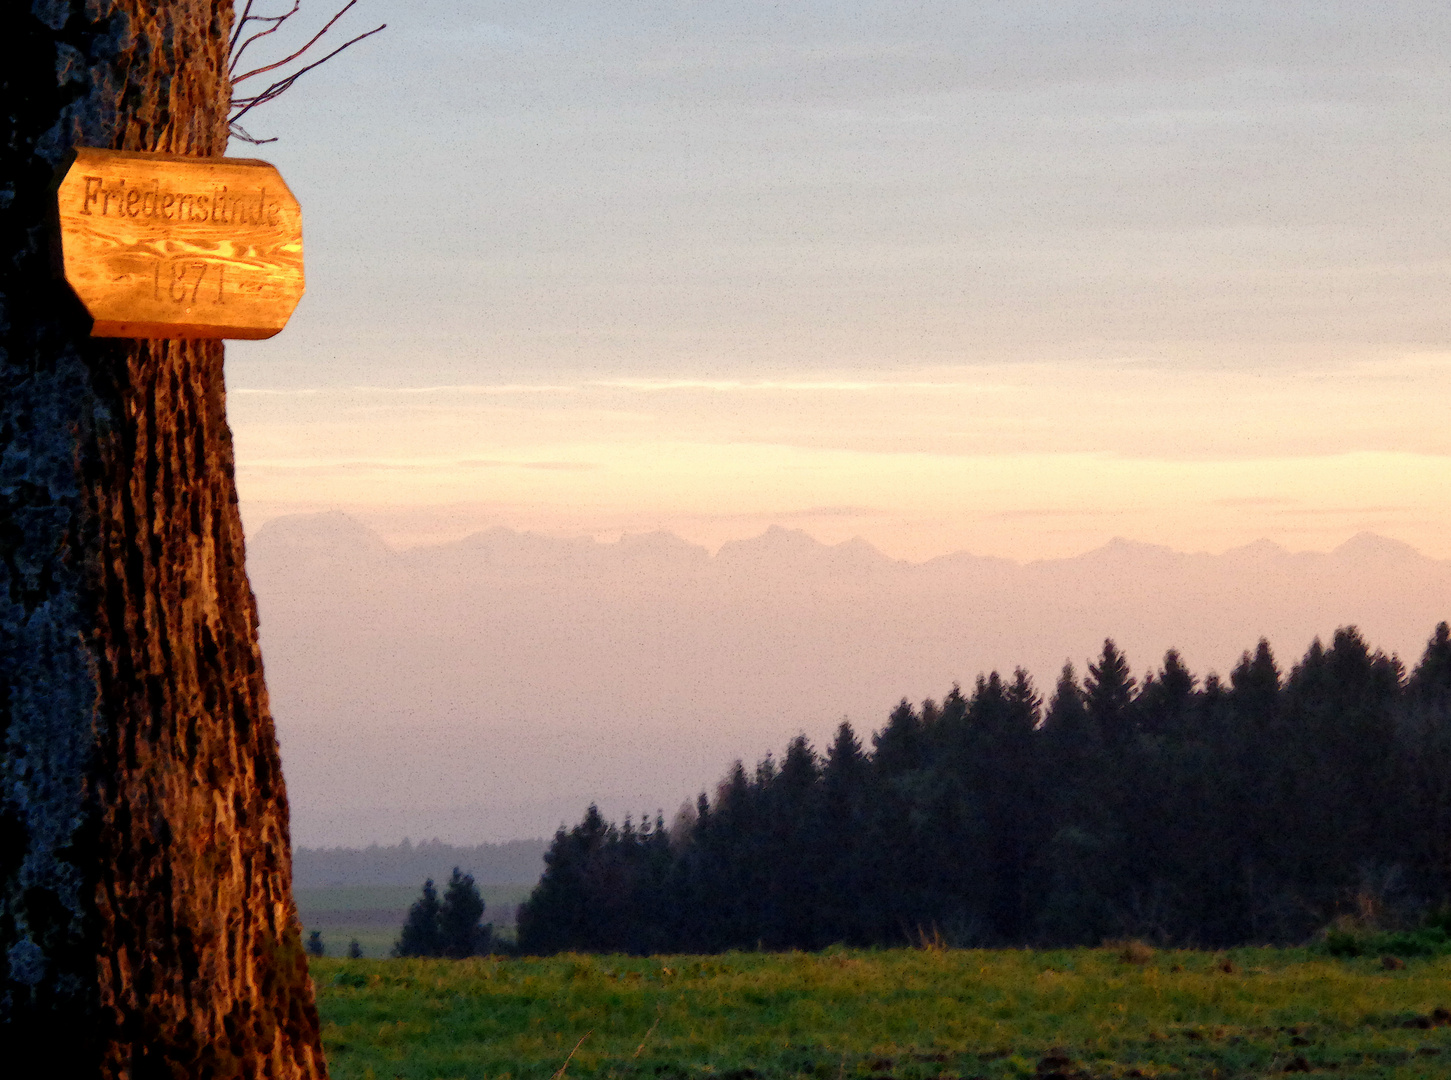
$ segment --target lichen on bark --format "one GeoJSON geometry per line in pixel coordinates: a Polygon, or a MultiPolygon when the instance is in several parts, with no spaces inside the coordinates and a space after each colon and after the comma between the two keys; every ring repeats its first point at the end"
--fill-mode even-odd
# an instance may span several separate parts
{"type": "Polygon", "coordinates": [[[47,202],[54,169],[71,145],[216,156],[226,150],[228,4],[199,0],[38,0],[0,5],[0,35],[14,59],[0,65],[0,1043],[42,1045],[54,1075],[292,1077],[325,1076],[313,999],[291,894],[286,799],[258,651],[256,610],[244,568],[219,342],[91,340],[83,312],[53,274],[47,202]]]}

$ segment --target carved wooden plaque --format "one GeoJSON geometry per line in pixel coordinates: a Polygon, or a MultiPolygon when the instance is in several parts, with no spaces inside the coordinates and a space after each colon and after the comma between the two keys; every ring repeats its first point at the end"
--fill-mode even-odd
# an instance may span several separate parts
{"type": "Polygon", "coordinates": [[[59,233],[64,277],[94,320],[91,336],[151,338],[270,338],[282,329],[304,292],[301,209],[274,167],[262,161],[76,149],[57,186],[59,233]]]}

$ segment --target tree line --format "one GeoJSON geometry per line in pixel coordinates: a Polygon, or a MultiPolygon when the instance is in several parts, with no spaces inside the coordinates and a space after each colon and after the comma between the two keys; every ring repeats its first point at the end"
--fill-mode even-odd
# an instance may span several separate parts
{"type": "Polygon", "coordinates": [[[362,849],[294,847],[292,861],[294,889],[356,885],[413,885],[427,877],[436,877],[456,865],[471,875],[481,886],[535,882],[543,871],[542,855],[548,844],[544,837],[472,846],[455,846],[436,839],[414,843],[405,837],[398,845],[371,844],[362,849]]]}
{"type": "Polygon", "coordinates": [[[845,721],[823,755],[802,736],[749,771],[739,761],[714,792],[674,821],[608,822],[593,805],[578,824],[555,834],[540,883],[519,911],[518,948],[537,955],[559,951],[696,952],[900,944],[929,939],[964,945],[1074,945],[1123,936],[1200,947],[1302,942],[1339,913],[1386,921],[1413,919],[1451,901],[1451,630],[1442,622],[1413,671],[1368,645],[1354,627],[1337,630],[1328,648],[1317,639],[1286,675],[1265,640],[1242,657],[1227,679],[1194,677],[1173,649],[1140,681],[1111,639],[1082,677],[1066,664],[1046,704],[1026,672],[982,675],[968,694],[955,686],[941,701],[901,702],[866,747],[845,721]]]}

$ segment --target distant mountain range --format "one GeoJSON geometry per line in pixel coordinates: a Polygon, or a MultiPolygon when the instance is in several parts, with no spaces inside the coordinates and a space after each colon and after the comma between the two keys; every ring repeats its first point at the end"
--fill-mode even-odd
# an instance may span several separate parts
{"type": "Polygon", "coordinates": [[[663,532],[603,543],[494,529],[445,545],[395,551],[364,526],[339,513],[274,518],[249,541],[248,566],[261,609],[263,647],[299,843],[316,846],[435,837],[466,844],[539,835],[578,817],[592,798],[610,813],[672,811],[741,756],[751,762],[802,730],[820,744],[844,715],[866,736],[901,697],[937,697],[986,670],[1027,667],[1046,694],[1065,660],[1080,668],[1113,636],[1141,673],[1176,646],[1196,672],[1227,672],[1242,651],[1266,636],[1285,669],[1339,625],[1357,624],[1372,644],[1413,663],[1437,621],[1451,617],[1451,565],[1391,540],[1364,533],[1329,553],[1293,553],[1265,540],[1213,556],[1118,540],[1078,557],[1021,564],[960,553],[917,564],[891,559],[860,539],[829,547],[798,531],[774,527],[753,539],[726,544],[715,554],[663,532]]]}

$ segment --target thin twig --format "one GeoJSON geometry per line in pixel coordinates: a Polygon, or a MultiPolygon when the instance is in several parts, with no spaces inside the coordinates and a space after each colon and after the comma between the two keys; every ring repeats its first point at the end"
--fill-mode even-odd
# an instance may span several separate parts
{"type": "Polygon", "coordinates": [[[592,1029],[585,1033],[575,1045],[558,1071],[554,1074],[551,1080],[563,1080],[565,1072],[570,1062],[575,1054],[583,1043],[592,1033],[592,1029]]]}
{"type": "MultiPolygon", "coordinates": [[[[240,63],[242,56],[250,46],[259,40],[277,31],[289,19],[299,12],[301,0],[294,0],[293,6],[289,11],[277,16],[252,16],[244,14],[244,18],[239,26],[231,53],[231,61],[229,65],[229,74],[235,72],[240,63]],[[271,24],[266,30],[260,31],[243,41],[240,46],[235,46],[235,40],[241,36],[243,26],[248,21],[271,24]]],[[[249,11],[251,0],[249,0],[248,9],[249,11]]]]}
{"type": "MultiPolygon", "coordinates": [[[[334,15],[323,28],[302,46],[290,55],[278,61],[253,70],[232,79],[234,85],[249,78],[283,66],[299,57],[328,32],[334,24],[356,4],[358,0],[348,0],[347,4],[334,15]]],[[[300,0],[295,0],[294,7],[295,11],[300,0]]]]}
{"type": "Polygon", "coordinates": [[[243,128],[234,122],[231,125],[230,134],[252,145],[262,145],[273,142],[278,141],[278,137],[262,138],[253,137],[243,128]]]}
{"type": "Polygon", "coordinates": [[[385,29],[387,24],[382,25],[348,41],[313,63],[305,66],[287,77],[271,85],[256,95],[239,99],[234,98],[232,104],[241,108],[231,117],[231,123],[235,124],[239,119],[253,108],[272,100],[279,96],[304,74],[319,66],[349,47],[385,29]]]}
{"type": "MultiPolygon", "coordinates": [[[[233,85],[265,73],[279,70],[303,57],[332,31],[342,17],[356,5],[357,0],[347,0],[325,25],[298,48],[282,59],[236,74],[244,55],[251,46],[267,36],[274,34],[299,12],[302,0],[292,0],[291,8],[277,15],[253,14],[256,0],[247,0],[230,36],[228,70],[233,85]],[[253,23],[266,27],[252,33],[247,28],[253,23]]],[[[301,76],[333,58],[346,49],[386,28],[386,23],[375,28],[351,38],[316,61],[308,63],[278,79],[255,94],[234,95],[230,102],[229,129],[237,138],[255,145],[273,142],[275,138],[262,139],[253,136],[238,122],[253,109],[275,99],[292,87],[301,76]]]]}
{"type": "Polygon", "coordinates": [[[228,45],[229,53],[235,50],[243,29],[250,18],[250,13],[254,0],[246,0],[240,19],[236,22],[228,45]]]}

